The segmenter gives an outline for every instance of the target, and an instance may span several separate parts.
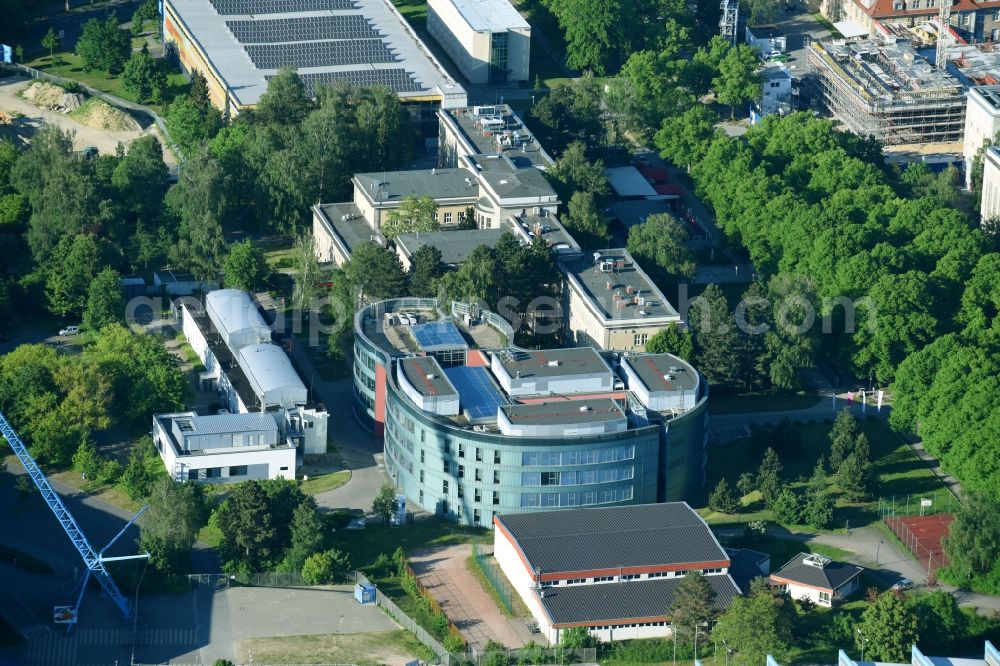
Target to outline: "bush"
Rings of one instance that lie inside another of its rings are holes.
[[[98,483],[109,484],[117,483],[123,473],[123,466],[116,460],[110,459],[103,462],[97,476]]]
[[[449,633],[442,642],[442,644],[445,650],[450,653],[456,653],[465,652],[467,646],[464,640],[461,636],[453,633]]]

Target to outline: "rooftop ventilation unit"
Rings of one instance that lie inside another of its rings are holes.
[[[664,380],[667,381],[673,381],[675,378],[674,374],[670,373],[667,373],[663,375]]]
[[[586,413],[590,411],[590,407],[586,405],[582,405],[578,410],[582,413]]]
[[[432,380],[436,379],[436,375],[433,373],[429,373],[426,375],[426,379],[431,380]]]
[[[558,367],[561,363],[557,360],[551,360],[547,362],[547,366],[550,367]]]
[[[817,554],[811,554],[806,556],[803,560],[804,565],[816,567],[821,569],[828,565],[832,562],[831,558]]]

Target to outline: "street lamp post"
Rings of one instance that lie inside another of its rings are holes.
[[[876,559],[876,566],[879,566],[879,562],[880,546],[882,545],[883,541],[884,540],[880,540],[877,546]]]
[[[869,641],[864,636],[859,628],[857,628],[856,632],[860,639],[861,647],[861,661],[864,662],[864,656],[865,644]]]

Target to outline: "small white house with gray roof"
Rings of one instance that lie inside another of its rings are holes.
[[[831,607],[836,602],[841,601],[858,589],[863,569],[859,566],[835,561],[828,557],[817,554],[799,553],[777,571],[770,575],[771,585],[787,592],[793,599],[808,599],[820,606]]]

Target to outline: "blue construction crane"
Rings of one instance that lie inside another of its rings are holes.
[[[0,432],[8,442],[29,476],[38,488],[43,498],[67,534],[84,561],[86,570],[80,585],[80,590],[72,616],[76,619],[90,576],[95,576],[106,594],[112,599],[122,612],[126,620],[131,617],[131,610],[128,599],[121,592],[105,567],[104,562],[134,559],[149,558],[149,553],[127,556],[105,557],[103,553],[118,540],[148,507],[143,507],[107,545],[99,551],[95,551],[81,529],[27,449],[4,415],[0,412]]]

